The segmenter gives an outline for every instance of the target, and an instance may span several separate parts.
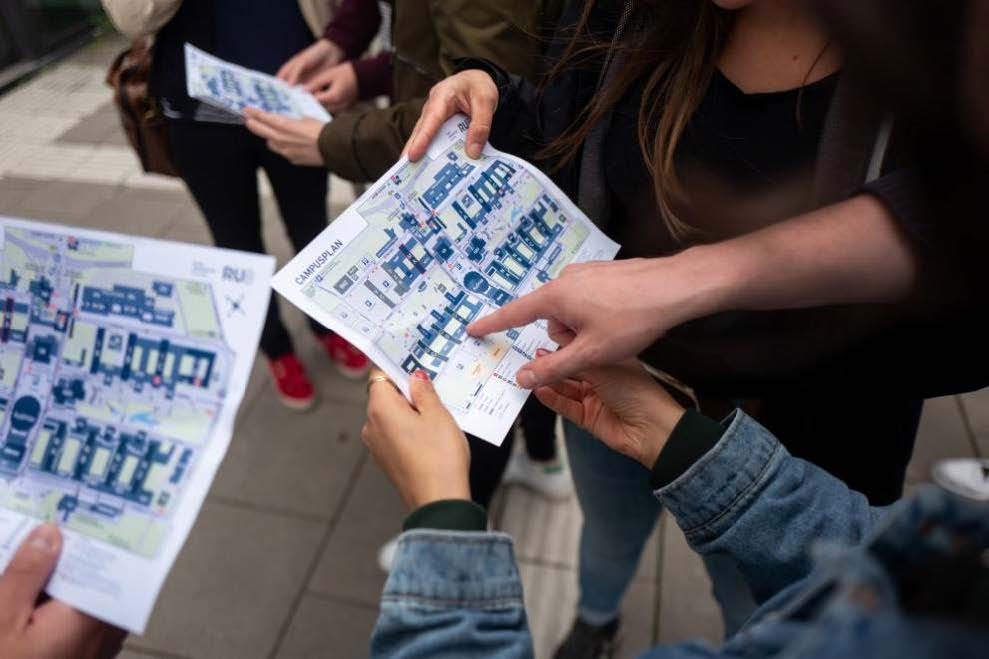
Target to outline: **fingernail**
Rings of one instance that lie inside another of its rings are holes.
[[[425,381],[430,381],[429,374],[423,369],[419,369],[414,372],[413,377],[420,380]]]
[[[473,158],[479,158],[483,150],[483,144],[478,142],[471,142],[469,150],[469,155]]]
[[[547,349],[543,348],[538,348],[536,351],[536,356],[539,357],[543,357],[551,353],[551,351]]]
[[[58,540],[58,530],[54,525],[48,524],[44,524],[34,529],[31,533],[28,540],[28,545],[32,548],[48,553],[54,552],[56,548]]]
[[[517,374],[517,381],[522,388],[531,389],[537,385],[537,380],[534,374],[528,370],[520,370]]]

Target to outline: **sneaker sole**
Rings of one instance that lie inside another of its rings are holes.
[[[276,396],[284,407],[295,412],[304,412],[308,411],[314,407],[317,401],[317,397],[314,396],[310,399],[303,401],[286,397],[276,391]]]
[[[506,478],[501,482],[505,485],[517,486],[545,499],[555,503],[559,503],[567,501],[575,495],[573,490],[563,495],[548,492],[530,484],[530,483],[521,479],[510,479]]]
[[[338,373],[347,379],[354,380],[358,380],[366,377],[372,367],[369,366],[360,369],[351,369],[334,361]]]

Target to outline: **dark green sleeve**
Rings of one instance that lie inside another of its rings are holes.
[[[482,506],[467,500],[440,500],[425,505],[412,512],[406,519],[403,525],[403,531],[415,529],[430,529],[460,531],[487,531],[487,515],[485,510]]]
[[[690,468],[693,464],[717,444],[726,429],[721,424],[692,409],[687,409],[675,427],[660,454],[652,470],[651,485],[655,491],[671,483]]]
[[[332,121],[324,124],[318,139],[318,147],[327,168],[339,177],[355,182],[373,182],[383,175],[399,158],[425,103],[426,98],[416,98],[394,104],[387,108],[378,108],[370,104],[363,103],[334,116]]]

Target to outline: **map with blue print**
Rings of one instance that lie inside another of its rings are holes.
[[[472,321],[554,279],[567,264],[613,258],[618,249],[553,183],[529,163],[487,147],[479,159],[470,159],[465,152],[466,118],[458,117],[447,122],[423,159],[414,164],[403,158],[274,278],[272,286],[299,307],[361,349],[405,391],[409,374],[421,369],[428,373],[442,399],[463,429],[497,444],[501,442],[529,392],[517,388],[514,377],[519,367],[533,358],[538,347],[554,348],[541,322],[480,339],[468,336],[467,327]]]
[[[251,107],[292,118],[310,117],[325,122],[330,120],[331,116],[312,94],[301,87],[290,85],[275,77],[227,62],[189,44],[185,44],[185,59],[187,92],[190,97],[241,116],[245,108]]]
[[[158,552],[183,489],[211,432],[226,393],[232,360],[208,283],[166,278],[133,270],[132,246],[34,229],[8,227],[4,232],[0,268],[0,507],[48,520],[146,557]]]

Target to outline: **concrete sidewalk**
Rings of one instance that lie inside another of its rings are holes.
[[[384,577],[376,565],[376,549],[398,531],[405,512],[398,498],[367,455],[358,437],[364,414],[365,385],[341,379],[308,334],[302,314],[283,303],[283,313],[320,390],[320,404],[306,415],[289,412],[274,399],[262,364],[256,363],[233,441],[197,523],[163,591],[148,633],[128,640],[126,658],[364,657]],[[0,214],[205,244],[210,240],[202,218],[179,181],[144,175],[123,139],[103,79],[107,64],[124,43],[109,37],[0,98]],[[574,569],[580,517],[575,502],[552,505],[519,488],[506,488],[491,508],[495,526],[515,535],[538,656],[547,658],[570,624],[577,593]],[[648,546],[625,606],[624,656],[631,656],[653,644],[701,636],[716,641],[721,627],[702,565],[688,549],[680,531],[664,516]],[[942,456],[989,456],[989,390],[927,402],[909,479],[912,484],[926,479],[930,463]],[[270,196],[263,197],[265,239],[282,264],[291,252]],[[331,211],[335,216],[352,198],[351,185],[334,179],[331,184]]]

